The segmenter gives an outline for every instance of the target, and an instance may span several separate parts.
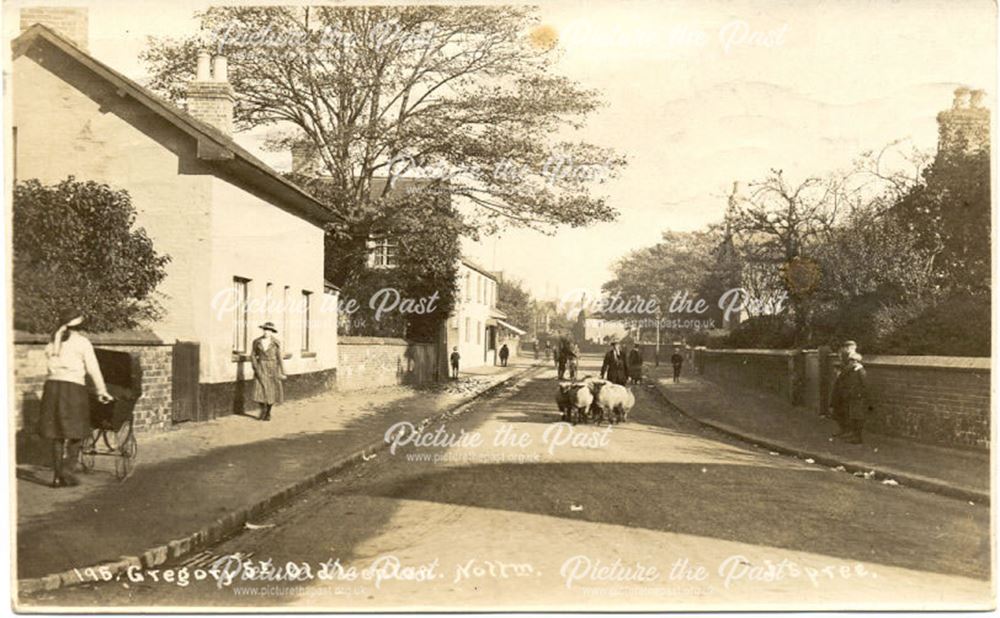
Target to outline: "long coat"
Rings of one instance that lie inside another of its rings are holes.
[[[609,350],[605,355],[601,370],[601,378],[606,377],[610,382],[622,385],[627,384],[629,367],[627,359],[620,349],[617,353],[613,350]]]
[[[831,404],[834,418],[840,420],[863,420],[871,407],[868,395],[866,370],[859,362],[853,361],[846,364],[841,370],[834,383],[831,396]]]
[[[254,379],[253,400],[262,404],[275,404],[283,402],[283,387],[282,380],[285,375],[280,342],[276,339],[272,339],[272,344],[265,349],[263,345],[263,336],[254,340],[252,345],[251,362],[254,372]]]
[[[636,380],[641,380],[642,376],[642,366],[644,361],[642,353],[638,348],[632,348],[627,357],[628,363],[628,370],[630,377]]]

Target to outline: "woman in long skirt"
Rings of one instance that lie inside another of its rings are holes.
[[[85,377],[89,375],[96,389],[98,398],[103,404],[113,400],[108,393],[91,342],[77,331],[83,322],[83,316],[79,311],[67,310],[60,313],[59,324],[45,350],[47,365],[47,378],[44,386],[38,430],[41,436],[52,441],[52,457],[54,476],[51,487],[61,487],[79,484],[77,479],[65,469],[64,456],[74,468],[82,440],[90,430],[90,406]]]
[[[262,408],[259,420],[264,421],[270,421],[272,406],[283,402],[283,388],[282,381],[286,378],[283,365],[282,352],[279,340],[274,335],[278,332],[272,322],[266,322],[260,327],[263,331],[261,336],[253,341],[251,357],[251,361],[254,372],[254,381],[253,400],[261,404]]]

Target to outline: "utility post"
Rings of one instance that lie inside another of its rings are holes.
[[[660,349],[661,337],[660,333],[661,325],[661,310],[659,306],[657,306],[656,319],[656,339],[655,362],[655,366],[659,368],[660,354]]]

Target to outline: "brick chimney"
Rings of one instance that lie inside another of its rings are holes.
[[[71,40],[78,47],[86,51],[88,47],[88,13],[87,8],[59,7],[43,6],[20,8],[20,31],[24,31],[37,23],[45,25]]]
[[[198,56],[196,78],[188,85],[187,98],[187,109],[189,114],[198,119],[211,125],[227,135],[233,135],[233,125],[234,92],[228,81],[228,72],[227,57],[219,55],[213,57],[206,51],[201,51]]]
[[[308,176],[315,176],[318,163],[318,154],[314,144],[305,141],[297,143],[291,147],[292,164],[291,169],[292,173]]]
[[[990,137],[990,111],[982,105],[986,95],[983,90],[971,90],[965,86],[957,88],[954,92],[955,97],[951,108],[938,114],[939,131],[938,154],[971,154],[988,148]]]

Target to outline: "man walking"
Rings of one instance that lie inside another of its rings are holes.
[[[501,346],[499,353],[499,357],[501,366],[506,367],[507,365],[509,354],[509,349],[506,343]]]
[[[621,385],[626,385],[628,377],[628,361],[622,353],[617,341],[612,341],[610,350],[605,354],[600,374],[601,379],[605,378],[610,382]]]
[[[679,350],[675,349],[671,357],[671,362],[673,370],[673,383],[679,383],[679,379],[683,363],[683,357],[680,353]]]
[[[553,355],[555,367],[557,368],[558,380],[562,381],[564,379],[565,367],[565,361],[562,346],[562,342],[560,339],[553,348]]]
[[[570,341],[565,349],[564,356],[564,364],[569,373],[570,380],[575,381],[577,377],[578,362],[579,352],[579,348],[575,341]]]

